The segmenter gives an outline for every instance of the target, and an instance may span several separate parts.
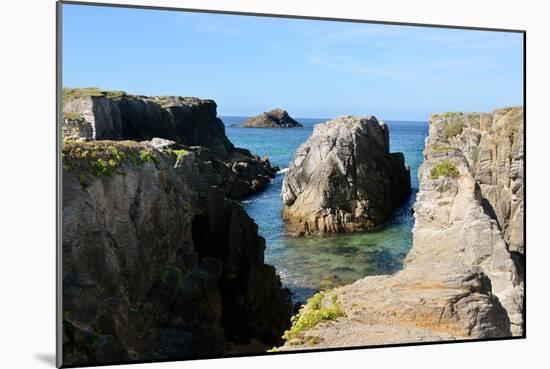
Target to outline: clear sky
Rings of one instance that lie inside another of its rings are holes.
[[[63,85],[67,87],[97,86],[103,89],[126,91],[133,94],[194,96],[217,100],[219,115],[255,115],[276,107],[284,108],[294,117],[330,118],[340,115],[375,115],[381,119],[426,120],[430,113],[448,111],[490,111],[503,106],[523,104],[523,34],[511,33],[306,20],[85,6],[65,4],[63,8]]]

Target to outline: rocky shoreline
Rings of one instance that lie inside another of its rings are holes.
[[[515,336],[523,335],[524,315],[523,306],[524,292],[522,266],[514,256],[515,250],[523,250],[523,238],[513,238],[514,230],[523,229],[523,219],[517,219],[523,210],[523,108],[504,108],[489,114],[474,114],[451,113],[432,115],[424,152],[425,159],[419,171],[420,187],[414,208],[415,222],[413,233],[413,245],[400,272],[387,276],[366,277],[352,284],[316,295],[307,303],[293,319],[293,326],[284,336],[286,344],[276,350],[380,345],[384,344]],[[479,148],[479,156],[471,155],[475,147]],[[494,188],[499,188],[501,197],[495,196]],[[490,208],[510,209],[499,213]]]
[[[353,283],[314,295],[291,320],[290,291],[282,286],[274,267],[264,262],[265,241],[258,233],[258,226],[236,201],[263,191],[278,170],[268,161],[230,143],[213,100],[172,96],[138,96],[91,88],[63,90],[63,140],[63,364],[104,364],[130,360],[183,359],[263,351],[265,347],[279,346],[278,351],[517,336],[524,335],[524,250],[523,229],[524,205],[523,108],[504,108],[491,113],[445,113],[431,115],[414,210],[413,244],[402,270],[392,275],[368,276]],[[281,195],[285,205],[282,215],[290,234],[297,236],[322,233],[365,232],[382,225],[411,193],[410,172],[401,153],[390,153],[388,127],[376,118],[345,116],[316,126],[310,138],[299,147],[283,181]],[[293,126],[287,113],[279,109],[275,115],[277,127]],[[269,112],[254,120],[253,126],[270,126]]]
[[[237,347],[255,342],[271,346],[281,342],[281,335],[288,326],[291,312],[290,292],[282,286],[274,268],[264,262],[265,241],[258,233],[257,225],[232,198],[240,198],[261,191],[275,171],[267,159],[261,159],[244,149],[234,148],[223,132],[223,126],[215,116],[215,103],[196,99],[174,98],[168,108],[150,102],[151,98],[120,96],[110,97],[103,95],[67,98],[63,132],[73,131],[63,142],[63,359],[64,364],[104,364],[130,360],[179,359],[218,356],[232,352]],[[167,119],[162,121],[178,129],[175,137],[159,130],[153,123],[158,112]],[[147,139],[152,132],[164,134],[163,138]],[[202,129],[213,129],[205,139]],[[136,129],[127,136],[128,126]],[[118,127],[108,131],[103,127]],[[124,122],[120,127],[114,122]]]

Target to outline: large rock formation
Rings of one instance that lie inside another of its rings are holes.
[[[359,117],[345,116],[314,127],[313,133],[304,144],[299,147],[284,179],[282,190],[282,195],[285,205],[283,215],[290,233],[301,234],[362,231],[371,229],[382,223],[411,193],[410,173],[402,153],[389,153],[389,131],[387,126],[373,117]]]
[[[390,276],[367,277],[350,285],[338,288],[322,295],[320,300],[302,307],[301,316],[312,316],[311,311],[326,309],[332,313],[324,322],[301,329],[296,321],[282,350],[331,347],[374,345],[397,343],[516,336],[523,335],[524,314],[523,307],[524,297],[523,272],[515,263],[498,220],[491,208],[477,176],[486,165],[469,157],[470,150],[464,150],[459,134],[464,138],[468,137],[466,132],[454,134],[457,130],[451,125],[454,120],[445,120],[452,114],[432,116],[424,153],[425,159],[419,171],[420,187],[414,209],[415,218],[413,245],[400,272]],[[519,137],[510,138],[506,131],[521,132],[516,124],[522,125],[521,116],[515,109],[498,110],[492,115],[455,115],[470,118],[464,127],[493,127],[489,138],[493,138],[492,153],[505,151],[501,147],[510,149],[510,142],[522,142]],[[524,163],[517,163],[507,166],[510,178],[517,178],[517,171]],[[523,160],[522,155],[511,155],[519,161]],[[513,223],[510,212],[507,225]],[[506,176],[501,168],[498,177]],[[492,168],[499,170],[498,162]],[[486,140],[483,133],[480,142]],[[512,145],[511,152],[517,149]]]
[[[265,188],[278,169],[270,166],[268,159],[261,159],[244,149],[235,148],[226,136],[223,122],[217,117],[216,104],[213,100],[203,100],[192,97],[158,96],[149,97],[129,95],[123,92],[101,91],[95,88],[84,89],[64,89],[62,133],[65,140],[128,140],[141,141],[156,138],[167,139],[186,146],[200,146],[208,150],[209,155],[220,167],[223,172],[227,170],[221,166],[229,168],[234,174],[221,176],[235,187],[228,195],[232,198],[241,198],[259,192]]]
[[[524,139],[523,108],[512,108],[497,109],[494,113],[459,113],[433,114],[430,120],[430,137],[434,137],[434,142],[440,142],[459,150],[468,161],[471,172],[481,189],[484,204],[487,209],[498,222],[505,239],[511,250],[522,254],[524,249],[524,175]]]
[[[273,267],[264,263],[265,240],[257,234],[257,226],[238,204],[225,198],[226,189],[218,185],[216,176],[223,176],[212,161],[204,159],[206,147],[185,147],[156,138],[150,142],[114,141],[64,142],[63,151],[62,243],[63,249],[63,364],[101,364],[133,360],[192,358],[218,356],[230,351],[233,345],[255,340],[270,345],[277,344],[289,321],[291,307],[288,291],[282,287]]]
[[[285,110],[279,109],[274,109],[268,112],[265,112],[257,116],[250,118],[242,124],[242,127],[255,128],[286,128],[303,127],[300,123],[291,118]]]

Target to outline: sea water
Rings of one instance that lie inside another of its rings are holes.
[[[321,289],[328,289],[357,280],[365,276],[391,274],[401,269],[404,259],[412,245],[412,229],[414,222],[412,211],[418,186],[417,171],[423,159],[424,140],[428,133],[428,122],[386,121],[390,131],[390,152],[404,152],[406,163],[411,168],[412,194],[384,225],[373,231],[362,233],[299,237],[288,237],[282,217],[283,202],[280,194],[284,176],[298,146],[305,142],[310,135],[315,124],[322,123],[329,119],[295,119],[305,127],[297,128],[244,128],[236,126],[245,121],[248,117],[220,117],[226,126],[226,134],[235,146],[246,148],[260,157],[267,156],[272,164],[281,168],[264,192],[242,201],[243,207],[259,226],[259,232],[266,240],[265,262],[275,266],[284,286],[293,292],[293,301],[301,303]]]

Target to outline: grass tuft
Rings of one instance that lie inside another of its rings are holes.
[[[322,322],[335,320],[340,317],[345,316],[337,300],[337,296],[333,295],[331,299],[331,306],[323,306],[323,300],[327,293],[322,291],[311,297],[301,308],[298,314],[292,317],[292,325],[290,329],[284,332],[282,338],[289,342],[291,345],[295,345],[304,343],[313,344],[318,343],[318,337],[312,340],[308,340],[308,337],[304,337],[303,331],[309,329]]]
[[[142,162],[147,162],[158,163],[158,158],[155,156],[153,151],[149,149],[144,149],[139,152],[139,158],[141,161]]]
[[[431,146],[431,150],[434,152],[452,152],[456,150],[454,147],[450,146],[434,144],[434,145]]]
[[[439,163],[432,168],[430,172],[430,179],[436,179],[440,177],[447,177],[456,178],[461,174],[455,164],[448,160],[444,160]]]
[[[448,124],[445,128],[445,133],[448,139],[456,136],[461,133],[462,133],[464,125],[464,123],[460,121],[456,121]]]

